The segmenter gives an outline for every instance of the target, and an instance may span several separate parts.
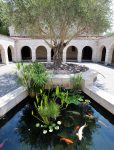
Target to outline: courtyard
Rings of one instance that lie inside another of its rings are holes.
[[[113,29],[114,23],[113,19],[114,7],[113,9],[114,4],[113,0],[105,1],[107,0],[83,0],[79,1],[75,0],[51,0],[26,0],[16,1],[8,0],[4,1],[0,0],[0,5],[0,149],[7,150],[64,150],[114,150],[114,89],[113,85],[114,77],[114,34]]]

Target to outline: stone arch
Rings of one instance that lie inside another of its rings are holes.
[[[47,50],[45,46],[38,46],[36,49],[36,59],[39,61],[47,61]]]
[[[112,58],[111,63],[114,64],[114,50],[113,48],[112,54]]]
[[[92,48],[89,46],[85,46],[82,51],[82,61],[92,61]]]
[[[0,63],[3,63],[3,53],[4,49],[2,45],[0,45]]]
[[[54,51],[55,50],[51,49],[51,61],[53,61]]]
[[[108,57],[107,64],[114,64],[114,43],[109,49],[108,53]]]
[[[74,46],[69,46],[66,51],[66,61],[74,61],[72,62],[77,61],[78,51],[76,47]]]
[[[31,48],[28,46],[23,46],[21,50],[21,56],[22,60],[31,60],[32,59],[32,55]]]
[[[104,46],[103,45],[100,49],[100,62],[104,62],[103,63],[105,62],[106,52],[106,47]]]
[[[8,46],[7,51],[8,55],[8,59],[9,61],[13,61],[13,54],[14,56],[13,51],[13,47],[12,46]]]

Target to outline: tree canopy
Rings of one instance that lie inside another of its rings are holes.
[[[6,17],[9,21],[10,24],[15,26],[16,30],[22,32],[23,30],[28,34],[35,36],[39,36],[43,38],[50,38],[54,40],[60,39],[62,42],[64,39],[68,39],[74,37],[83,33],[89,33],[93,34],[94,33],[96,34],[100,32],[101,33],[107,30],[110,26],[110,7],[111,1],[109,0],[57,0],[6,0],[8,8],[6,12],[5,13]]]
[[[4,5],[4,2],[3,4],[1,0],[0,3],[0,34],[8,35],[8,25],[5,20],[7,19],[5,19],[6,15],[4,15],[4,11],[7,10],[3,8],[6,8],[2,5]],[[5,6],[6,6],[7,5],[5,5]]]

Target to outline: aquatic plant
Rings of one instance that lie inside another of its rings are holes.
[[[72,104],[78,105],[79,104],[84,101],[83,96],[79,94],[75,94],[77,95],[69,95],[66,100],[67,105]]]
[[[17,64],[17,68],[19,71],[19,80],[22,84],[23,85],[26,87],[27,87],[28,91],[31,95],[31,96],[35,96],[35,93],[39,92],[40,88],[43,88],[48,78],[48,75],[45,68],[43,64],[35,62],[31,63],[33,64],[26,65],[28,64],[19,63]]]
[[[74,93],[78,93],[81,89],[82,79],[82,75],[80,73],[79,75],[75,75],[72,77],[71,78],[71,82],[73,90]]]
[[[47,125],[49,125],[52,120],[56,120],[56,119],[60,114],[60,106],[53,100],[49,101],[48,96],[46,95],[44,94],[46,93],[42,94],[42,91],[41,89],[40,92],[42,95],[42,99],[41,97],[40,101],[38,97],[36,97],[36,101],[34,103],[35,108],[36,112],[36,113],[35,115],[33,111],[32,110],[32,115],[43,123]],[[40,115],[39,117],[37,116]]]

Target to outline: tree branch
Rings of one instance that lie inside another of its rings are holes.
[[[79,36],[85,29],[85,27],[75,33],[66,43],[67,46],[71,41],[72,39]]]

